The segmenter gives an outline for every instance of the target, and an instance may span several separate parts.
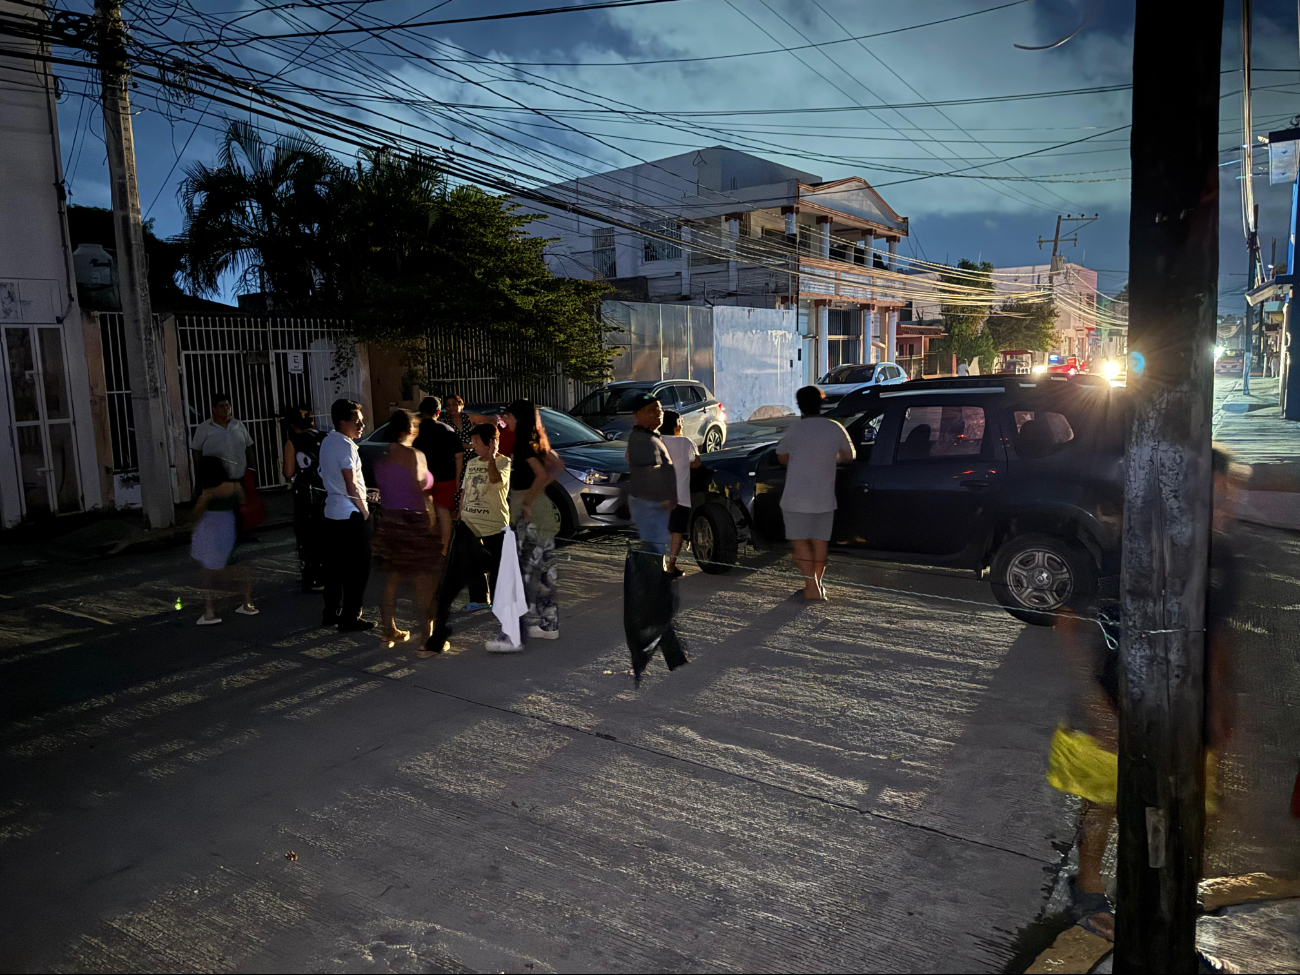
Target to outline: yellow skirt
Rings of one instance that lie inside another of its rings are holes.
[[[1053,733],[1046,779],[1052,787],[1064,793],[1071,794],[1103,806],[1114,807],[1117,801],[1118,755],[1106,748],[1092,736],[1061,725]],[[1206,751],[1206,811],[1212,814],[1217,810],[1217,755],[1211,750]]]

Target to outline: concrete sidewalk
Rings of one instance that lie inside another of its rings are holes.
[[[1300,657],[1295,647],[1297,590],[1300,585],[1300,538],[1285,529],[1300,528],[1300,425],[1282,419],[1277,404],[1277,380],[1252,379],[1252,397],[1240,393],[1240,380],[1216,380],[1215,438],[1252,469],[1237,513],[1244,522],[1233,531],[1242,575],[1242,595],[1230,627],[1228,683],[1235,717],[1233,734],[1221,750],[1218,777],[1220,808],[1207,827],[1201,895],[1205,913],[1197,926],[1202,953],[1230,964],[1228,971],[1289,972],[1300,970],[1300,822],[1290,816],[1289,805],[1300,753],[1300,736],[1295,719],[1296,687],[1300,685]],[[1067,927],[1026,971],[1059,975],[1109,971],[1109,943],[1076,927]]]
[[[155,550],[187,544],[192,530],[191,503],[183,503],[176,507],[176,524],[168,529],[151,531],[145,529],[138,509],[109,510],[49,518],[0,533],[0,577],[29,572],[35,569],[52,565],[80,563],[110,555],[120,555],[127,552]],[[259,493],[266,510],[266,518],[256,531],[268,531],[292,525],[292,495],[286,490],[266,490]]]

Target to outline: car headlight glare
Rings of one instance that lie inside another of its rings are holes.
[[[1033,374],[1037,375],[1045,373],[1047,369],[1046,365],[1040,365],[1042,364],[1033,366],[1032,371]]]

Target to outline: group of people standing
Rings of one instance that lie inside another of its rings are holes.
[[[288,414],[281,472],[293,484],[294,522],[304,592],[323,591],[322,624],[346,632],[371,631],[378,623],[361,615],[374,552],[389,570],[380,604],[381,637],[391,646],[415,639],[422,657],[449,650],[451,607],[467,589],[469,612],[491,609],[502,625],[486,649],[500,653],[520,652],[527,639],[558,639],[555,540],[559,522],[535,515],[535,505],[563,468],[533,403],[518,399],[498,415],[470,414],[458,396],[449,396],[446,415],[438,397],[426,397],[418,412],[396,409],[383,427],[389,445],[372,470],[383,508],[373,521],[358,442],[366,427],[360,403],[341,398],[331,406],[332,431],[316,431],[309,408],[299,406]],[[681,417],[646,392],[634,404],[635,422],[627,446],[629,509],[640,539],[625,565],[625,627],[637,676],[658,651],[672,669],[688,661],[672,623],[677,598],[672,583],[684,574],[676,563],[691,522],[692,473],[702,464],[693,441],[682,435]],[[835,506],[835,465],[853,459],[853,445],[838,422],[820,417],[822,392],[812,385],[796,395],[802,418],[777,446],[777,457],[789,469],[781,506],[809,601],[826,599],[822,582]],[[253,441],[231,417],[227,397],[214,408],[215,431],[198,430],[194,446],[214,450],[197,458],[201,493],[192,552],[207,573],[229,571],[234,565],[243,476]],[[396,596],[409,585],[419,624],[414,633],[396,626]],[[240,578],[244,599],[236,613],[256,614],[247,578]],[[210,598],[202,623],[221,622]]]
[[[345,632],[369,631],[378,624],[361,614],[373,553],[388,569],[380,605],[381,636],[390,646],[416,639],[421,657],[449,650],[451,606],[468,588],[468,612],[491,609],[502,623],[499,635],[486,644],[491,652],[520,652],[527,638],[556,639],[560,635],[555,586],[554,531],[536,523],[533,506],[563,465],[550,446],[536,406],[520,399],[499,415],[467,414],[459,397],[448,397],[446,421],[438,397],[426,397],[418,412],[396,409],[383,427],[389,446],[371,471],[383,505],[373,520],[359,448],[366,422],[359,403],[341,398],[331,407],[332,432],[317,432],[305,407],[288,415],[283,471],[293,484],[295,530],[304,591],[324,590],[323,625]],[[409,585],[419,624],[416,632],[400,629],[394,620],[397,595]]]

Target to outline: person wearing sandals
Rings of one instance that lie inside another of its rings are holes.
[[[1114,940],[1115,918],[1102,871],[1111,825],[1115,818],[1118,786],[1118,713],[1121,696],[1120,671],[1121,606],[1113,601],[1097,608],[1100,631],[1072,614],[1058,621],[1057,629],[1075,673],[1077,690],[1069,722],[1059,725],[1052,736],[1046,779],[1053,788],[1084,800],[1084,815],[1079,834],[1077,874],[1069,880],[1072,913],[1079,927],[1108,940]],[[1233,463],[1227,451],[1217,446],[1212,450],[1213,498],[1205,620],[1206,658],[1205,769],[1207,817],[1217,810],[1217,757],[1232,735],[1234,700],[1228,680],[1228,658],[1233,638],[1232,620],[1240,593],[1240,575],[1232,530],[1237,494],[1248,470]]]
[[[824,601],[826,597],[823,580],[836,507],[836,466],[854,460],[855,452],[847,431],[835,420],[820,416],[825,394],[816,386],[810,385],[797,390],[796,399],[802,418],[790,426],[776,448],[778,462],[788,470],[780,504],[786,533],[805,584],[804,595],[809,601]]]
[[[239,512],[243,502],[242,488],[237,482],[229,480],[226,466],[220,457],[208,456],[200,458],[197,470],[197,477],[201,491],[194,508],[195,525],[191,543],[191,557],[201,565],[204,585],[205,612],[197,621],[198,625],[216,625],[223,621],[217,613],[217,591],[242,588],[243,600],[235,612],[241,615],[257,615],[259,611],[252,602],[251,577],[237,566],[235,552],[239,529]]]
[[[674,580],[685,574],[676,564],[691,520],[691,472],[702,465],[696,446],[691,439],[682,435],[681,413],[673,410],[665,410],[660,431],[664,445],[671,457],[677,490],[676,505],[669,514],[668,527],[671,537],[671,542],[665,570]]]
[[[421,415],[400,408],[393,412],[386,427],[390,440],[388,451],[375,465],[374,474],[382,505],[374,546],[375,552],[386,565],[388,572],[381,604],[382,638],[391,646],[410,639],[410,632],[399,629],[393,621],[397,591],[404,582],[410,582],[414,590],[414,607],[419,617],[418,643],[421,656],[444,650],[441,640],[436,647],[431,645],[433,600],[444,563],[443,546],[429,502],[434,480],[423,452],[413,446],[421,425]]]
[[[511,470],[511,513],[515,520],[515,531],[527,608],[523,621],[527,637],[553,640],[559,637],[558,608],[556,601],[556,566],[554,526],[542,525],[534,518],[534,506],[547,487],[563,469],[563,462],[551,447],[536,406],[528,400],[516,400],[507,409],[508,425],[513,423],[515,436]],[[498,647],[496,652],[518,651],[521,647]]]

